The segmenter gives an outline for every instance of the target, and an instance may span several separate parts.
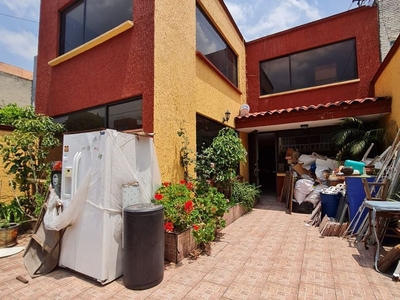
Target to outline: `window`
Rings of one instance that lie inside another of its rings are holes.
[[[236,86],[238,86],[237,77],[237,57],[236,55],[219,34],[205,15],[201,9],[197,6],[196,15],[196,45],[197,51],[201,52],[223,75]]]
[[[298,89],[322,85],[354,79],[358,77],[355,44],[355,39],[345,41],[341,42],[306,51],[267,61],[260,63],[260,91],[261,95],[271,94]]]
[[[64,124],[67,131],[80,131],[97,129],[102,128],[108,128],[115,129],[119,131],[138,129],[142,128],[142,99],[135,100],[130,100],[111,105],[94,108],[87,110],[72,113],[66,116],[54,118],[56,122]]]
[[[117,0],[109,1],[87,0],[78,1],[61,13],[61,25],[60,48],[60,54],[63,54],[95,38],[113,28],[128,20],[133,20],[133,0]]]

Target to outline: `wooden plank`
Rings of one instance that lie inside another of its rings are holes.
[[[381,272],[385,272],[394,262],[400,259],[400,244],[399,244],[395,246],[386,254],[378,261],[378,268]]]

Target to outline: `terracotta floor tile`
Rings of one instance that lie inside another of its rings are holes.
[[[26,270],[22,253],[9,257],[0,259],[0,299],[10,300],[55,299],[148,299],[152,300],[175,299],[231,299],[302,299],[307,300],[318,299],[378,299],[400,299],[400,282],[392,281],[392,274],[381,274],[374,269],[373,247],[365,249],[363,243],[356,243],[354,238],[330,237],[321,237],[318,227],[306,226],[310,215],[285,212],[284,204],[272,199],[262,198],[255,209],[221,231],[218,241],[213,242],[210,255],[202,255],[194,259],[185,258],[178,264],[166,264],[163,281],[159,284],[149,289],[138,291],[127,289],[123,283],[123,276],[104,286],[91,279],[68,269],[58,268],[47,275],[32,279]],[[25,284],[15,279],[18,274],[29,279],[29,283]],[[22,245],[29,240],[20,239]]]
[[[303,269],[301,272],[301,276],[300,281],[303,283],[311,284],[330,288],[334,288],[334,277],[332,273],[323,272],[314,270],[307,270]]]
[[[211,282],[206,281],[202,281],[187,294],[184,299],[191,299],[195,300],[202,299],[221,299],[226,291],[228,287]]]
[[[224,294],[225,299],[247,299],[251,300],[260,298],[263,290],[263,286],[258,286],[260,285],[255,286],[247,283],[239,282],[233,282],[229,287]]]
[[[302,282],[299,287],[298,298],[298,299],[305,300],[318,300],[322,299],[327,300],[336,300],[336,295],[335,288],[308,283]]]
[[[260,297],[260,299],[276,300],[294,300],[298,299],[298,292],[299,292],[297,287],[289,286],[290,285],[281,284],[273,282],[267,282],[263,288]]]

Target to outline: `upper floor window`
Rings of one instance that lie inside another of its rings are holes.
[[[219,34],[212,24],[199,7],[197,5],[196,14],[196,45],[197,51],[201,52],[220,72],[236,86],[238,86],[237,73],[237,56],[229,46]]]
[[[271,94],[298,89],[316,86],[355,79],[358,77],[355,44],[355,40],[352,39],[333,44],[279,58],[266,61],[260,63],[260,91],[261,95]]]
[[[87,0],[79,0],[65,10],[61,14],[60,54],[63,54],[95,38],[113,28],[128,20],[133,20],[133,0],[117,0],[109,1]]]

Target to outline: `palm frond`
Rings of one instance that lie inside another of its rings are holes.
[[[349,129],[340,130],[337,132],[332,136],[332,140],[336,145],[340,147],[344,145],[350,141],[365,135],[365,131],[355,128],[347,128]]]

